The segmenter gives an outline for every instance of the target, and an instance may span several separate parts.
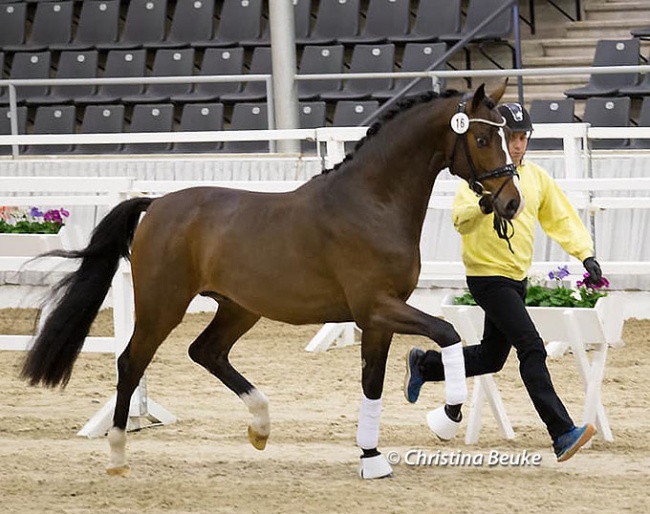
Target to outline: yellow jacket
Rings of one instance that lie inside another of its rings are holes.
[[[457,191],[453,205],[452,216],[455,229],[462,235],[462,256],[467,276],[503,276],[516,280],[524,279],[532,262],[535,227],[537,220],[547,235],[560,244],[566,252],[582,261],[586,258],[594,255],[592,238],[573,207],[557,184],[544,169],[530,162],[525,162],[517,168],[520,177],[520,185],[525,201],[524,209],[513,222],[514,234],[510,241],[514,254],[509,249],[506,241],[498,238],[493,226],[493,214],[485,215],[481,213],[476,195],[470,190],[467,183],[463,181]]]

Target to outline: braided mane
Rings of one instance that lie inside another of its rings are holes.
[[[461,93],[455,90],[451,89],[441,93],[429,92],[423,94],[417,97],[407,98],[398,102],[395,107],[382,115],[380,119],[372,124],[368,129],[365,136],[356,143],[353,151],[345,156],[344,160],[336,164],[333,168],[324,170],[321,174],[327,174],[332,171],[338,170],[342,165],[352,160],[357,151],[370,139],[377,134],[384,123],[394,118],[399,114],[412,108],[417,105],[435,100],[441,98],[448,98],[453,96],[457,96]]]

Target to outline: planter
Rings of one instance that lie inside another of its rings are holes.
[[[608,346],[617,346],[621,344],[623,321],[623,306],[620,300],[608,296],[599,299],[594,308],[534,307],[527,308],[542,338],[546,343],[549,354],[562,355],[566,349],[570,348],[584,384],[585,396],[583,422],[596,424],[601,436],[607,441],[614,440],[612,435],[601,399],[601,388],[605,367]],[[491,375],[486,375],[476,378],[466,438],[468,445],[477,442],[481,423],[481,410],[485,399],[489,402],[502,433],[508,438],[514,435],[497,388]],[[477,306],[456,305],[453,304],[454,295],[449,295],[443,300],[442,309],[444,317],[451,322],[467,344],[479,344],[484,322],[484,312]],[[587,355],[587,347],[591,350],[591,360]]]
[[[57,234],[28,234],[0,233],[0,256],[11,257],[31,257],[49,251],[57,249],[63,249],[66,242],[67,233],[64,226]]]

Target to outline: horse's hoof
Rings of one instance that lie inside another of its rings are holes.
[[[125,476],[129,474],[130,470],[130,466],[125,464],[125,465],[114,467],[110,467],[106,469],[106,473],[110,476]]]
[[[392,468],[385,457],[381,454],[371,457],[361,458],[358,470],[359,477],[366,480],[383,478],[392,476],[393,472]]]
[[[264,450],[266,446],[269,435],[262,435],[256,432],[249,426],[248,429],[248,437],[251,444],[258,450]]]
[[[460,425],[460,421],[455,421],[449,418],[445,411],[444,405],[427,413],[427,422],[429,427],[432,431],[440,440],[445,441],[453,439],[458,433]]]

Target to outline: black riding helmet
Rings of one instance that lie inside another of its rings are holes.
[[[503,116],[506,122],[506,127],[513,132],[526,132],[528,136],[533,130],[531,119],[529,114],[525,108],[519,103],[506,103],[498,106],[499,113]]]

